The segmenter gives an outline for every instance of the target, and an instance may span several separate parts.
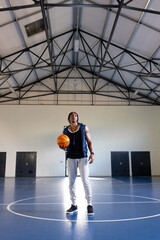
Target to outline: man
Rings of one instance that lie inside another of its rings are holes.
[[[69,186],[70,196],[72,204],[70,208],[67,211],[68,214],[72,213],[78,210],[76,203],[75,185],[75,181],[77,176],[77,165],[79,168],[80,174],[82,181],[85,193],[85,197],[87,201],[88,207],[87,205],[87,210],[89,215],[93,215],[94,214],[92,204],[92,193],[88,177],[89,177],[89,174],[88,161],[90,165],[94,160],[94,155],[92,142],[90,136],[89,130],[87,126],[83,124],[78,122],[79,118],[77,113],[75,112],[71,112],[68,116],[68,120],[70,124],[69,126],[64,129],[63,133],[69,137],[70,139],[70,144],[66,149],[62,146],[59,147],[67,151],[68,176],[69,178]],[[90,153],[89,159],[87,159],[87,144],[89,149]]]

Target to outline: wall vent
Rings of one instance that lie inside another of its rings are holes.
[[[32,36],[43,31],[44,31],[44,21],[43,19],[39,19],[39,20],[33,22],[26,25],[25,24],[25,29],[28,37]]]

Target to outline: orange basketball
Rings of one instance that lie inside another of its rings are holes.
[[[62,146],[66,147],[70,144],[70,140],[68,136],[63,134],[61,135],[57,138],[57,142],[58,146]]]

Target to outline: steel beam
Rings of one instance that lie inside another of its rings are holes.
[[[100,75],[101,69],[103,64],[109,48],[114,32],[117,25],[118,19],[120,16],[120,12],[121,12],[124,0],[120,0],[122,1],[120,2],[118,10],[113,24],[109,38],[109,40],[108,40],[104,55],[103,56],[101,63],[101,66],[98,72],[98,73],[94,87],[94,91],[96,88],[96,84],[97,86],[98,79]]]

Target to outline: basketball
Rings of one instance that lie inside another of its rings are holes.
[[[61,135],[57,138],[57,142],[58,146],[62,146],[66,147],[70,144],[70,140],[68,136],[63,134]]]

